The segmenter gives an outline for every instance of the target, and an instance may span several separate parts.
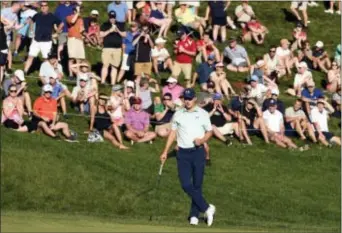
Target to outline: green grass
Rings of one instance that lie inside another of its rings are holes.
[[[122,152],[112,147],[109,143],[91,144],[85,142],[87,137],[81,133],[87,128],[87,120],[76,116],[66,120],[80,135],[81,144],[73,144],[54,141],[41,134],[19,134],[1,127],[1,197],[2,219],[2,231],[113,231],[117,229],[121,231],[186,231],[194,228],[185,228],[189,204],[189,199],[180,188],[176,171],[176,162],[174,158],[169,159],[164,169],[160,188],[157,197],[152,196],[159,166],[158,160],[164,141],[159,139],[152,145],[136,145],[129,151]],[[245,230],[320,231],[340,231],[340,187],[340,167],[341,161],[339,148],[327,149],[313,144],[311,150],[301,153],[281,149],[271,145],[265,145],[260,139],[254,138],[255,146],[246,148],[236,143],[228,149],[214,139],[210,141],[213,166],[206,170],[204,185],[204,194],[207,199],[218,207],[214,227],[223,230]],[[271,44],[278,44],[282,37],[290,38],[293,23],[285,22],[281,8],[289,8],[290,2],[269,3],[263,2],[251,2],[256,14],[269,29],[270,33],[264,46],[245,45],[252,60],[265,53]],[[327,15],[321,6],[317,8],[309,8],[309,16],[312,15],[309,31],[309,39],[313,44],[318,40],[324,40],[330,55],[340,40],[340,17]],[[102,2],[84,2],[86,9],[98,8],[103,14],[107,4]],[[88,59],[94,64],[100,61],[100,52],[93,50],[87,50]],[[35,79],[29,79],[30,91],[36,98],[40,92]],[[330,121],[330,127],[335,133],[340,134],[337,118]],[[228,79],[235,81],[241,80],[246,76],[239,74],[228,73]],[[314,79],[318,82],[325,77],[320,73],[314,71]],[[280,95],[288,106],[294,98]],[[152,211],[156,217],[152,223],[147,220]],[[285,89],[292,79],[282,82],[281,89]],[[237,3],[233,2],[229,11],[230,15]],[[229,31],[229,35],[238,33]],[[109,88],[100,90],[109,92]],[[304,143],[296,141],[299,145]]]

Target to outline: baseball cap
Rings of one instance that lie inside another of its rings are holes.
[[[49,78],[55,79],[59,78],[58,77],[56,73],[52,73]]]
[[[253,81],[258,82],[259,80],[258,76],[254,75],[252,75],[250,79],[250,81]]]
[[[52,86],[48,84],[47,84],[43,86],[43,92],[52,92],[53,90]]]
[[[273,99],[271,99],[269,103],[269,106],[273,106],[277,105],[277,101]]]
[[[286,39],[281,39],[280,42],[281,46],[283,44],[290,44],[290,42]]]
[[[88,82],[86,81],[88,81],[88,77],[87,74],[79,74],[79,80],[82,81]]]
[[[272,89],[271,92],[272,95],[276,95],[279,96],[279,90],[277,89]]]
[[[179,81],[177,79],[173,77],[169,77],[166,82],[169,83],[176,83]]]
[[[99,14],[98,10],[93,9],[90,14],[93,15],[99,15]]]
[[[109,97],[103,94],[100,94],[99,97],[99,99],[105,100],[109,100]]]
[[[236,38],[234,37],[230,37],[228,41],[228,43],[230,43],[236,41]]]
[[[215,87],[215,83],[211,81],[208,81],[207,86],[209,88],[214,88]]]
[[[130,80],[129,79],[126,83],[126,87],[129,87],[134,88],[135,86],[134,82]]]
[[[183,95],[184,99],[188,99],[191,100],[195,98],[196,96],[195,90],[191,88],[186,88],[183,93]]]
[[[156,44],[161,44],[166,42],[166,40],[162,39],[164,38],[158,37],[155,41]]]
[[[307,63],[305,62],[301,62],[298,64],[298,68],[308,68]]]
[[[141,98],[137,97],[133,97],[135,98],[132,98],[132,103],[131,101],[132,105],[137,104],[139,104],[139,106],[142,102]]]
[[[185,33],[186,35],[186,31],[181,29],[182,30],[178,30],[176,34],[177,34],[178,37],[180,37],[184,35]]]
[[[108,13],[108,17],[111,18],[116,18],[116,12],[115,11],[111,11]]]
[[[213,100],[221,100],[222,98],[222,94],[218,93],[215,93],[213,96]]]
[[[171,100],[172,98],[172,94],[168,92],[164,94],[163,97],[163,98],[166,97],[170,97]]]
[[[25,79],[24,72],[21,70],[17,70],[14,72],[14,76],[16,76],[21,82],[25,81]]]
[[[321,48],[325,47],[324,46],[324,43],[322,41],[318,41],[317,40],[316,47]]]
[[[120,91],[123,87],[122,85],[118,84],[114,85],[112,88],[112,92]]]
[[[48,59],[57,59],[58,58],[57,53],[49,53],[48,55]]]
[[[149,79],[145,77],[140,80],[140,85],[148,84],[149,83]]]

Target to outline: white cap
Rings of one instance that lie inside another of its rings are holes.
[[[279,90],[277,89],[272,89],[271,92],[272,96],[273,94],[279,96]]]
[[[126,87],[129,87],[134,88],[135,86],[134,82],[130,80],[129,79],[126,83]]]
[[[99,14],[98,10],[93,9],[90,14],[93,15],[99,15]]]
[[[79,80],[82,81],[86,81],[86,83],[89,79],[87,74],[83,73],[82,73],[80,74],[79,75]]]
[[[25,81],[25,79],[24,72],[21,70],[17,70],[14,72],[14,76],[16,76],[21,82]]]
[[[157,44],[165,43],[167,41],[160,37],[156,39],[155,42]]]
[[[58,77],[56,73],[52,73],[49,78],[57,79]]]
[[[305,62],[300,62],[298,65],[299,68],[308,68],[307,63]]]
[[[177,79],[173,77],[169,77],[166,82],[169,83],[176,83],[179,81]]]
[[[260,60],[258,61],[257,61],[256,65],[259,67],[261,67],[265,64],[264,60]]]
[[[49,84],[47,84],[43,86],[43,92],[52,92],[53,90],[52,86]]]
[[[316,47],[321,48],[325,47],[324,46],[324,43],[322,41],[318,41],[317,40]]]

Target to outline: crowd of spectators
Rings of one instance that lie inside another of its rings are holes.
[[[198,96],[198,104],[210,114],[214,136],[228,146],[232,144],[230,136],[234,136],[242,143],[252,146],[254,134],[268,143],[273,143],[284,148],[307,150],[308,146],[298,146],[294,138],[330,146],[334,144],[341,144],[340,138],[329,131],[329,116],[341,117],[340,45],[336,45],[336,51],[334,55],[327,52],[323,41],[316,41],[313,46],[309,43],[310,35],[307,30],[310,23],[307,8],[318,6],[315,1],[292,1],[289,7],[297,19],[291,38],[284,38],[266,50],[264,55],[252,61],[243,43],[265,44],[269,31],[265,22],[261,22],[249,2],[244,0],[236,6],[233,15],[228,15],[227,10],[231,5],[229,0],[204,2],[196,1],[154,1],[116,1],[108,3],[106,21],[100,22],[98,9],[89,9],[90,15],[83,14],[85,10],[81,1],[61,1],[52,13],[49,1],[2,1],[0,32],[0,79],[4,93],[2,108],[2,125],[23,132],[42,131],[51,138],[60,139],[59,130],[68,142],[77,141],[77,135],[63,119],[68,119],[70,107],[82,114],[89,114],[90,118],[88,142],[107,140],[120,149],[127,149],[125,139],[133,143],[152,143],[156,137],[166,138],[170,132],[173,115],[184,104],[183,92],[185,88],[200,88],[202,94]],[[38,73],[41,96],[33,101],[26,78],[37,70],[34,65],[39,56],[43,59]],[[293,77],[293,86],[282,93],[293,96],[293,106],[285,106],[281,99],[279,86],[284,76]],[[88,62],[91,53],[86,53],[87,48],[101,50],[101,68],[99,72],[92,71],[93,65]],[[235,87],[229,77],[235,72],[246,73],[246,83],[240,88]],[[12,71],[12,59],[22,52],[25,56],[23,69]],[[312,70],[324,73],[326,77],[324,91],[314,77]],[[241,38],[227,37],[227,30],[241,30]],[[112,90],[110,94],[99,91],[102,85],[111,85]],[[198,9],[200,5],[206,4],[205,15],[200,15]],[[169,76],[164,86],[160,79],[162,72]],[[334,14],[334,0],[325,12]],[[225,50],[221,51],[216,47],[217,43],[226,44]],[[65,84],[72,80],[76,85],[71,89]],[[170,40],[170,33],[176,33],[177,40]],[[171,30],[173,25],[177,28],[176,32]],[[179,78],[184,76],[184,82]]]

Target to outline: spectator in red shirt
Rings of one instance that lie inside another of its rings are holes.
[[[212,55],[215,57],[215,61],[218,62],[220,61],[220,53],[216,46],[214,44],[210,37],[209,33],[206,32],[201,39],[196,42],[196,45],[198,53],[196,60],[198,63],[202,63],[204,59],[205,63],[206,62],[208,61],[208,57]]]
[[[178,35],[180,39],[175,41],[174,50],[176,57],[173,68],[172,76],[178,78],[181,72],[183,72],[185,77],[185,81],[186,87],[190,87],[191,85],[191,79],[192,63],[193,59],[196,55],[196,44],[194,40],[189,37],[186,33],[184,30],[177,32]]]
[[[253,16],[251,20],[247,24],[247,26],[244,32],[243,33],[243,42],[255,40],[254,41],[255,43],[259,45],[264,43],[264,41],[265,37],[268,32],[268,29],[264,26]]]

